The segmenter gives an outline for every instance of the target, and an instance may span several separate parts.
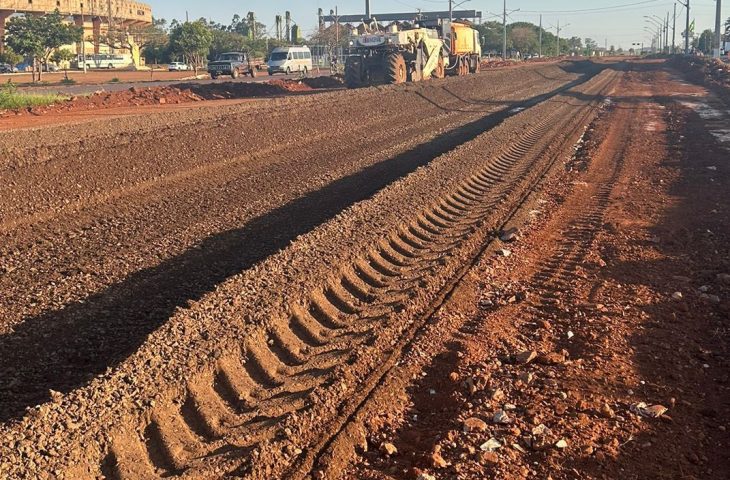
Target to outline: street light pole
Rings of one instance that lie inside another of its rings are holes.
[[[672,43],[671,52],[672,54],[676,54],[676,21],[677,17],[676,8],[676,2],[674,5],[673,23],[672,30]]]
[[[721,28],[721,20],[722,13],[721,0],[716,0],[715,38],[715,47],[713,51],[713,57],[719,59],[720,57],[722,37]]]
[[[506,0],[504,0],[503,3],[503,60],[506,60],[507,48],[507,41],[506,20],[507,13],[506,8]]]

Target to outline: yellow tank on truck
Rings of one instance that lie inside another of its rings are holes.
[[[452,23],[451,26],[451,54],[454,55],[477,54],[481,55],[481,46],[479,40],[479,36],[478,32],[465,24],[457,23]]]

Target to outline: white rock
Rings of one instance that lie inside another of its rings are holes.
[[[673,293],[671,297],[675,300],[679,300],[683,299],[683,295],[681,292],[677,291]]]
[[[487,442],[483,443],[480,447],[480,450],[488,452],[493,452],[502,447],[502,445],[499,441],[494,438],[490,438]]]

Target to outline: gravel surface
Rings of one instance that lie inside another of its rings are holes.
[[[214,289],[217,284],[255,264],[355,201],[364,199],[392,181],[471,138],[503,117],[499,112],[517,102],[561,87],[578,76],[554,66],[521,71],[520,79],[506,86],[489,75],[421,85],[324,94],[315,98],[294,98],[260,101],[215,112],[179,112],[174,114],[0,135],[0,141],[9,151],[3,168],[12,179],[0,195],[2,245],[0,249],[0,301],[4,389],[0,389],[3,421],[18,417],[25,407],[49,398],[49,390],[68,391],[125,358],[175,311]],[[351,107],[370,104],[375,96],[382,107],[358,112]],[[425,114],[415,123],[410,117],[415,102]],[[406,120],[394,132],[398,119]]]
[[[3,358],[10,358],[2,400],[6,420],[21,418],[23,407],[50,400],[26,413],[18,425],[9,424],[3,433],[3,467],[17,471],[57,471],[73,478],[98,474],[135,455],[139,436],[163,447],[162,459],[149,459],[155,467],[174,472],[186,457],[164,450],[164,445],[187,445],[186,439],[165,437],[176,430],[172,410],[192,403],[194,412],[210,407],[208,394],[193,394],[234,357],[240,363],[241,339],[246,339],[246,357],[274,379],[288,368],[270,370],[259,346],[273,341],[270,336],[296,308],[328,292],[322,285],[337,278],[337,270],[378,247],[384,235],[440,193],[451,191],[486,161],[550,118],[560,120],[532,154],[555,149],[574,134],[598,90],[580,86],[520,114],[524,101],[588,79],[578,72],[597,73],[599,66],[574,64],[564,68],[544,66],[449,80],[257,103],[231,109],[210,118],[194,119],[191,112],[137,123],[127,118],[115,125],[128,127],[112,134],[101,124],[92,140],[43,152],[29,143],[27,156],[2,168],[18,173],[11,196],[0,197],[3,214],[2,291],[10,296],[2,303],[6,330],[0,348]],[[327,371],[343,388],[318,391],[311,400],[323,419],[374,365],[406,325],[413,308],[426,304],[439,286],[488,232],[487,228],[443,259],[442,267],[427,274],[405,309],[389,306],[389,319],[370,337],[367,326],[343,340],[352,369],[339,362],[294,374],[294,382],[306,384]],[[214,422],[204,419],[194,430],[214,443],[227,435],[225,415]],[[320,417],[289,416],[281,429],[310,425],[300,441],[314,441]],[[257,478],[266,478],[268,462],[255,465]],[[275,464],[277,445],[262,452]],[[529,163],[523,163],[524,172],[512,181],[527,181]],[[124,478],[135,478],[134,471],[115,470]],[[616,73],[607,71],[598,80],[604,84]],[[373,343],[360,345],[362,334]],[[167,125],[151,128],[159,119]],[[39,132],[54,139],[55,132]],[[271,468],[286,468],[283,461]]]

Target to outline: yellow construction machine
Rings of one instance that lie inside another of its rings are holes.
[[[418,81],[434,77],[443,78],[448,64],[448,55],[444,48],[444,44],[437,30],[425,28],[412,28],[399,31],[382,32],[378,31],[368,31],[352,39],[351,46],[355,48],[355,53],[347,58],[345,68],[345,83],[350,88],[354,88],[378,84],[397,84],[409,81]]]

